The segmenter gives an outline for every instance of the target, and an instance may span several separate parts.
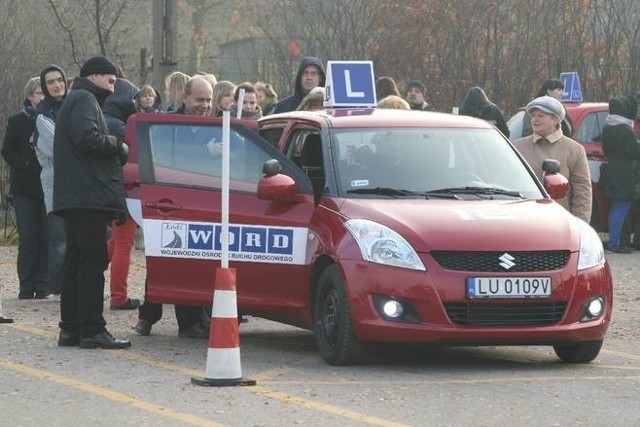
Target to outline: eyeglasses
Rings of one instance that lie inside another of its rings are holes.
[[[60,78],[50,79],[49,79],[45,81],[47,85],[52,85],[55,83],[62,83],[64,82],[64,78],[62,77],[58,77]]]
[[[116,79],[114,78],[109,78],[108,81],[109,84],[114,84],[116,83]]]

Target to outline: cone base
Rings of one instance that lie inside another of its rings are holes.
[[[8,323],[12,323],[15,321],[11,318],[5,318],[1,316],[0,317],[0,324]]]
[[[257,381],[250,379],[243,378],[223,379],[212,379],[206,378],[192,377],[191,380],[192,384],[203,386],[215,387],[238,386],[255,386]]]

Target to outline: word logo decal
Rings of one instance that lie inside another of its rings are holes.
[[[229,261],[236,261],[287,264],[304,264],[305,260],[308,229],[304,228],[230,224],[228,241],[229,249]],[[222,225],[217,223],[209,223],[155,220],[144,220],[145,250],[147,256],[220,260],[222,256]]]

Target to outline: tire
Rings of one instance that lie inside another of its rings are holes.
[[[314,311],[314,329],[317,347],[324,360],[331,365],[346,365],[358,363],[364,354],[364,344],[356,337],[353,326],[346,289],[342,278],[336,265],[331,265],[326,268],[320,276],[313,303]]]
[[[589,341],[572,344],[562,344],[554,345],[553,347],[556,354],[564,363],[588,363],[594,360],[598,355],[601,349],[604,340],[597,340],[595,341]]]

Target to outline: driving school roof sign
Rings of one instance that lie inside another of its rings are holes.
[[[373,65],[371,61],[328,61],[327,66],[326,91],[324,107],[370,107],[376,105],[375,84],[373,69]]]
[[[560,79],[564,86],[563,94],[561,100],[561,101],[566,102],[582,102],[583,100],[578,73],[576,72],[565,72],[560,74]]]

